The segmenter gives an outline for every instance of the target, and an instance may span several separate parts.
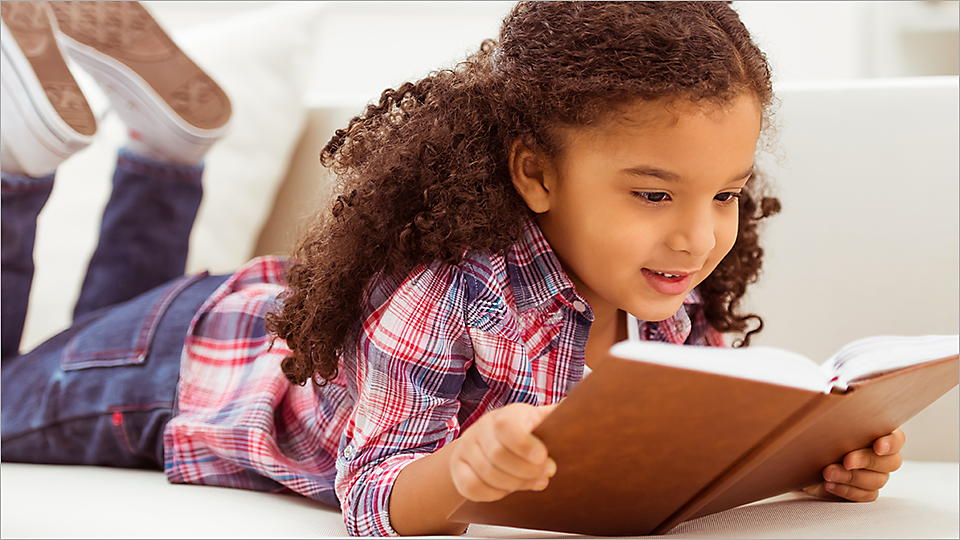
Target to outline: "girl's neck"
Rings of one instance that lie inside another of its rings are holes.
[[[603,337],[615,342],[627,339],[627,322],[626,314],[623,310],[615,309],[611,315],[598,317],[596,311],[594,321],[591,326],[590,337],[592,338],[596,335],[598,338]]]
[[[595,319],[591,327],[587,342],[585,354],[585,363],[592,369],[596,369],[597,365],[601,362],[613,344],[627,339],[626,314],[621,310],[617,309],[612,316],[605,319]],[[600,325],[596,325],[599,320]]]

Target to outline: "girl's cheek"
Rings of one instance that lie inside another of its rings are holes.
[[[737,224],[736,221],[723,228],[718,235],[717,243],[717,247],[712,257],[718,262],[724,258],[732,249],[736,241],[737,235]]]

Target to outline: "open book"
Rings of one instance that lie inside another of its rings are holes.
[[[739,349],[672,345],[660,342],[624,341],[612,346],[610,354],[623,358],[767,382],[828,393],[834,388],[846,390],[850,382],[861,380],[900,368],[958,354],[959,335],[930,335],[926,336],[875,336],[856,340],[845,345],[820,365],[802,354],[775,347],[759,346]]]
[[[665,533],[681,522],[822,482],[821,470],[853,450],[869,446],[878,437],[886,435],[958,384],[958,335],[878,336],[852,341],[820,365],[802,355],[775,347],[715,348],[628,340],[612,346],[607,356],[533,432],[546,446],[559,467],[546,491],[517,491],[498,501],[481,503],[466,501],[447,518],[455,522],[480,523],[598,535],[640,535]]]

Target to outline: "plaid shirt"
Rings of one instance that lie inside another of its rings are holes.
[[[273,256],[255,258],[234,273],[198,310],[186,335],[175,414],[164,430],[165,472],[170,482],[214,485],[277,492],[292,491],[342,509],[347,532],[355,536],[398,536],[389,521],[388,504],[393,483],[403,467],[449,443],[487,411],[515,402],[546,406],[563,398],[583,378],[585,347],[594,312],[577,292],[534,220],[526,220],[523,238],[503,257],[486,252],[471,253],[457,266],[441,263],[418,266],[401,280],[380,279],[371,283],[364,296],[363,324],[357,345],[341,360],[340,375],[324,388],[289,384],[278,364],[291,351],[279,338],[271,350],[263,316],[275,307],[289,260]],[[724,347],[723,337],[702,316],[699,293],[694,289],[676,315],[662,322],[640,322],[641,339]]]

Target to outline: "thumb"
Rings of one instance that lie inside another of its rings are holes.
[[[544,416],[550,413],[558,407],[566,398],[566,396],[555,403],[549,405],[545,405],[537,407],[537,409],[543,410]]]
[[[559,406],[560,402],[558,402],[553,404],[544,406],[537,406],[533,408],[533,419],[536,424],[540,422],[548,416]]]

